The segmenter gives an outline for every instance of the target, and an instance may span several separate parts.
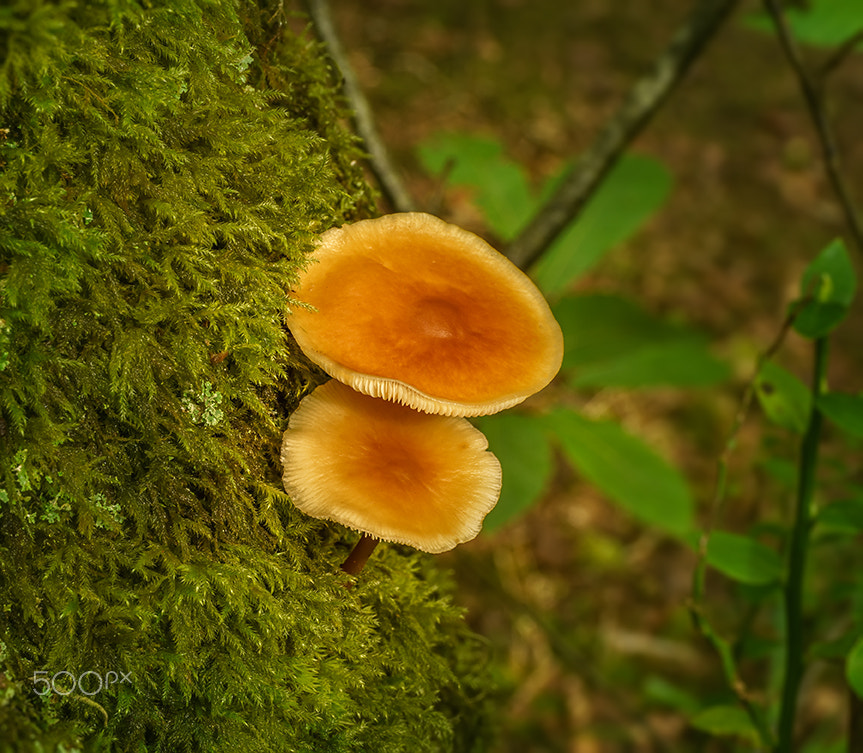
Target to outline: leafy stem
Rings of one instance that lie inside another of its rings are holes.
[[[821,431],[822,418],[818,405],[818,396],[823,393],[828,352],[828,342],[826,336],[815,339],[815,352],[812,385],[812,402],[806,430],[802,441],[794,518],[788,552],[788,570],[785,588],[785,621],[786,629],[785,676],[782,693],[776,753],[791,753],[798,694],[804,670],[803,597],[803,587],[810,534],[813,522],[812,508]]]
[[[706,614],[704,605],[707,567],[707,551],[711,534],[719,518],[726,497],[729,464],[743,426],[755,396],[757,379],[766,363],[779,350],[793,326],[800,309],[812,301],[812,293],[808,292],[792,305],[780,329],[768,347],[759,354],[754,371],[747,384],[737,409],[731,429],[718,462],[717,476],[706,525],[699,539],[689,609],[694,626],[710,644],[720,658],[726,681],[758,732],[760,744],[765,747],[773,747],[773,737],[762,711],[750,700],[750,693],[738,672],[731,643],[716,632]]]

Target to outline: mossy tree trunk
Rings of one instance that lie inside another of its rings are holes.
[[[288,416],[315,378],[286,335],[287,292],[317,233],[342,221],[369,215],[374,208],[325,56],[281,3],[110,0],[55,3],[21,0],[0,10],[0,512],[0,750],[229,751],[407,751],[468,749],[485,734],[487,674],[482,650],[446,594],[447,585],[427,559],[391,547],[380,554],[351,591],[338,567],[356,537],[297,513],[280,487],[277,451]]]

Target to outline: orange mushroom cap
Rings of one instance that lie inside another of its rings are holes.
[[[563,353],[563,335],[541,293],[525,274],[478,236],[426,213],[399,213],[327,230],[312,257],[314,261],[302,274],[293,295],[303,306],[295,306],[287,323],[302,351],[330,375],[365,394],[396,402],[430,413],[464,416],[491,414],[515,405],[547,385],[559,370]]]
[[[430,553],[444,552],[478,535],[484,517],[497,503],[501,486],[501,467],[496,457],[487,450],[487,438],[465,419],[420,413],[400,405],[359,393],[332,379],[303,399],[291,418],[282,442],[283,485],[297,507],[308,515],[337,522],[387,541],[406,544]]]

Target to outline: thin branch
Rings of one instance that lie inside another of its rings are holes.
[[[794,40],[780,4],[775,0],[764,0],[765,8],[772,19],[783,51],[788,62],[795,74],[815,128],[821,146],[825,169],[832,187],[840,202],[853,240],[859,251],[863,252],[863,232],[857,212],[840,170],[837,144],[823,106],[821,89],[817,87],[804,66],[798,47]]]
[[[818,80],[822,81],[842,65],[847,58],[863,43],[863,28],[852,35],[834,51],[832,55],[822,64],[818,71]]]
[[[637,81],[614,117],[605,125],[592,146],[579,158],[565,181],[519,236],[510,245],[505,254],[523,270],[536,261],[562,231],[579,213],[605,176],[675,87],[736,5],[738,0],[697,0],[690,17],[676,33],[668,47],[655,62],[651,71]]]
[[[745,422],[755,397],[758,378],[767,362],[778,352],[788,335],[801,309],[812,301],[812,293],[808,292],[792,304],[778,332],[767,348],[758,354],[752,375],[746,385],[718,463],[717,480],[708,513],[707,523],[699,544],[698,554],[702,561],[705,556],[710,533],[717,523],[725,501],[728,469],[732,455],[737,446],[739,434]]]
[[[402,181],[385,145],[377,130],[371,108],[359,85],[357,78],[345,53],[335,29],[327,0],[307,0],[307,10],[312,20],[317,34],[327,47],[329,53],[342,75],[344,92],[354,113],[354,121],[357,132],[363,140],[368,153],[371,169],[377,180],[386,199],[396,211],[413,211],[415,204],[409,192]]]

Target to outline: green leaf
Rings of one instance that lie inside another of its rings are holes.
[[[484,520],[483,531],[492,532],[523,513],[535,502],[547,485],[552,471],[552,452],[545,428],[539,418],[517,413],[504,413],[475,420],[475,424],[488,438],[490,450],[496,455],[502,466],[503,480],[500,501]]]
[[[789,372],[771,361],[766,361],[756,379],[755,387],[757,396],[763,411],[772,422],[781,427],[802,434],[805,430],[811,408],[811,392],[802,382]]]
[[[567,456],[580,473],[624,509],[642,522],[678,537],[685,538],[693,531],[693,502],[690,490],[684,477],[651,449],[641,440],[627,433],[615,422],[589,420],[571,411],[560,410],[546,417],[549,426],[557,435]]]
[[[562,369],[572,372],[568,380],[576,387],[593,387],[614,386],[634,388],[658,385],[699,386],[714,384],[728,376],[727,366],[710,354],[706,338],[694,330],[666,322],[645,312],[633,302],[613,295],[592,294],[566,297],[552,307],[564,333],[565,351]]]
[[[844,530],[855,533],[863,530],[863,498],[853,498],[855,499],[840,500],[825,506],[818,513],[816,522],[821,525],[832,528]]]
[[[845,668],[847,681],[858,697],[863,698],[863,638],[859,638],[847,656]]]
[[[844,319],[853,300],[856,289],[856,279],[854,267],[844,243],[840,240],[835,240],[806,268],[801,283],[801,296],[811,295],[815,299],[803,305],[794,322],[794,329],[803,336],[814,339],[825,336]]]
[[[553,306],[553,311],[565,334],[564,369],[600,363],[617,358],[622,354],[638,348],[645,342],[663,342],[672,338],[674,333],[670,325],[648,314],[632,301],[614,295],[602,294],[568,295]]]
[[[835,661],[845,659],[853,647],[856,640],[856,631],[852,631],[839,636],[821,641],[814,641],[810,646],[807,652],[807,656],[812,660],[824,660]]]
[[[783,576],[783,566],[780,556],[772,549],[754,539],[725,531],[713,531],[708,542],[707,563],[731,579],[750,585],[767,585],[776,582]]]
[[[817,404],[822,413],[843,430],[856,437],[863,437],[863,395],[853,395],[845,393],[833,392],[819,396]]]
[[[798,478],[798,469],[796,463],[784,458],[772,457],[767,457],[759,465],[775,482],[789,490],[795,488]]]
[[[695,714],[700,704],[698,696],[682,685],[676,684],[657,674],[650,674],[646,679],[642,687],[642,694],[647,700],[682,712],[686,714]]]
[[[663,205],[671,191],[672,179],[669,170],[658,160],[642,155],[628,154],[623,157],[608,175],[575,222],[569,226],[533,268],[532,273],[540,288],[549,296],[561,293],[577,278],[593,267],[605,253],[629,238]]]
[[[437,133],[419,146],[418,155],[423,166],[429,173],[439,176],[445,175],[449,185],[463,186],[472,190],[475,203],[482,211],[488,224],[500,238],[507,240],[512,239],[531,217],[538,203],[538,199],[531,192],[525,172],[521,166],[504,155],[502,144],[496,139],[465,133]]]
[[[801,42],[820,47],[833,47],[842,44],[863,28],[863,8],[858,0],[809,0],[804,7],[788,7],[785,12],[788,23],[793,35]],[[774,27],[772,21],[766,13],[760,12],[751,15],[748,19],[748,25],[759,30],[772,31]]]
[[[757,730],[746,712],[738,706],[718,705],[703,710],[690,719],[690,724],[695,728],[713,735],[730,735],[757,736]]]
[[[697,387],[711,385],[723,380],[728,374],[727,367],[710,354],[705,339],[695,337],[655,345],[647,344],[634,351],[607,362],[586,367],[573,374],[570,383],[577,387],[605,387],[609,386],[633,388],[666,385],[685,387]]]

